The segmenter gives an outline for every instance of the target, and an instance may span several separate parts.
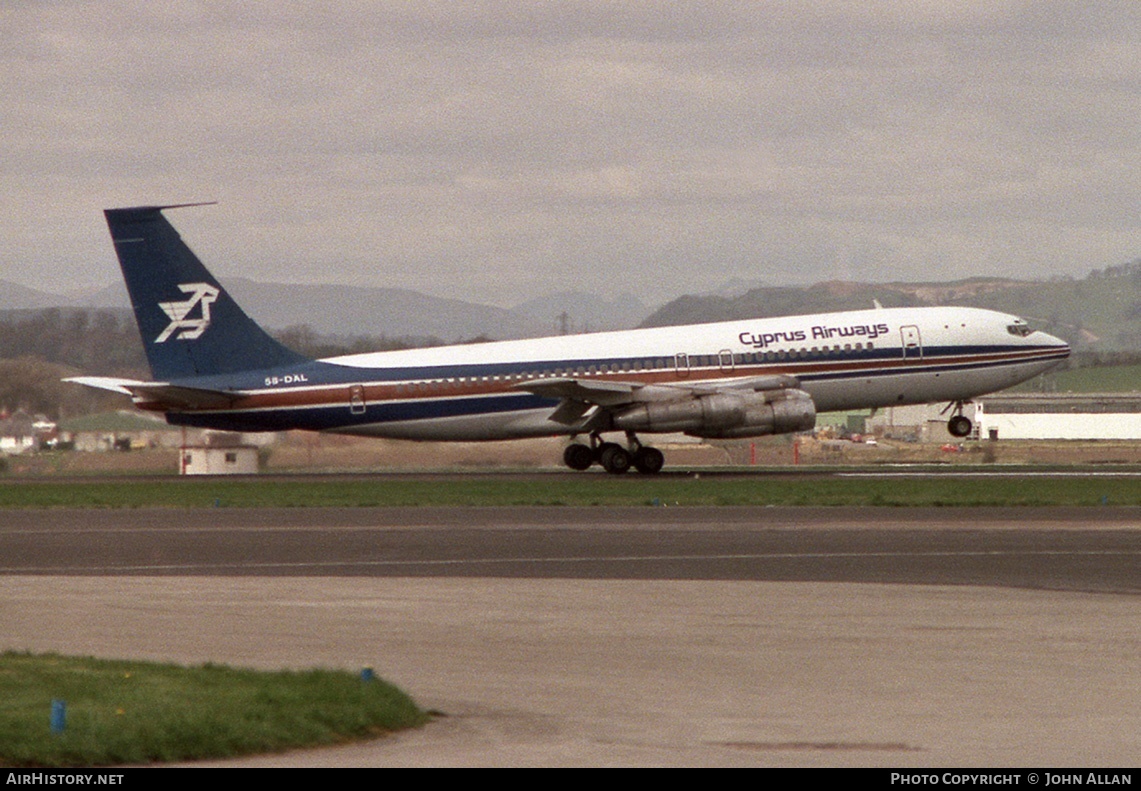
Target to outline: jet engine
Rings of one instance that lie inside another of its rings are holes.
[[[736,392],[728,390],[677,400],[634,404],[613,414],[612,422],[614,429],[655,433],[683,432],[692,436],[721,439],[750,437],[810,430],[815,426],[816,409],[811,396],[804,390],[790,388],[777,390]]]

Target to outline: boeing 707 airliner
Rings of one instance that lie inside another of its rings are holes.
[[[886,308],[359,354],[312,360],[281,345],[245,314],[179,236],[162,212],[178,206],[144,206],[104,211],[150,365],[153,381],[87,376],[67,380],[129,395],[141,409],[162,412],[170,424],[252,432],[298,429],[414,440],[471,441],[566,435],[574,439],[564,452],[564,464],[579,471],[598,464],[610,473],[661,471],[664,454],[639,440],[639,435],[680,432],[702,438],[743,438],[811,430],[818,412],[939,402],[950,404],[949,432],[966,437],[973,428],[962,407],[969,399],[1015,385],[1051,368],[1070,354],[1067,344],[1008,314],[961,307]],[[603,439],[616,431],[622,442]]]

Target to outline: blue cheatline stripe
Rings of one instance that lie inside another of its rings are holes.
[[[1056,357],[1061,360],[1069,354],[1058,353],[1053,355],[1041,355],[960,363],[941,363],[926,357],[922,362],[892,368],[864,369],[849,371],[836,371],[791,373],[804,383],[838,380],[868,378],[896,375],[906,375],[937,372],[942,373],[958,372],[1048,361]]]
[[[352,414],[347,399],[344,404],[316,406],[307,406],[251,411],[168,413],[167,419],[171,424],[241,431],[281,431],[293,429],[326,430],[371,424],[481,415],[491,415],[532,409],[555,408],[559,401],[524,393],[475,398],[439,398],[427,400],[369,403],[363,413]]]

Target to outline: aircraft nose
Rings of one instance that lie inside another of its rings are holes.
[[[1071,348],[1069,344],[1063,340],[1047,333],[1042,332],[1042,341],[1048,346],[1053,348],[1057,353],[1063,357],[1068,357],[1071,353]]]

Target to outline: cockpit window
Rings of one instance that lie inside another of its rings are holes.
[[[1007,326],[1007,331],[1011,334],[1020,337],[1026,337],[1034,331],[1026,324],[1026,322],[1020,319]]]

